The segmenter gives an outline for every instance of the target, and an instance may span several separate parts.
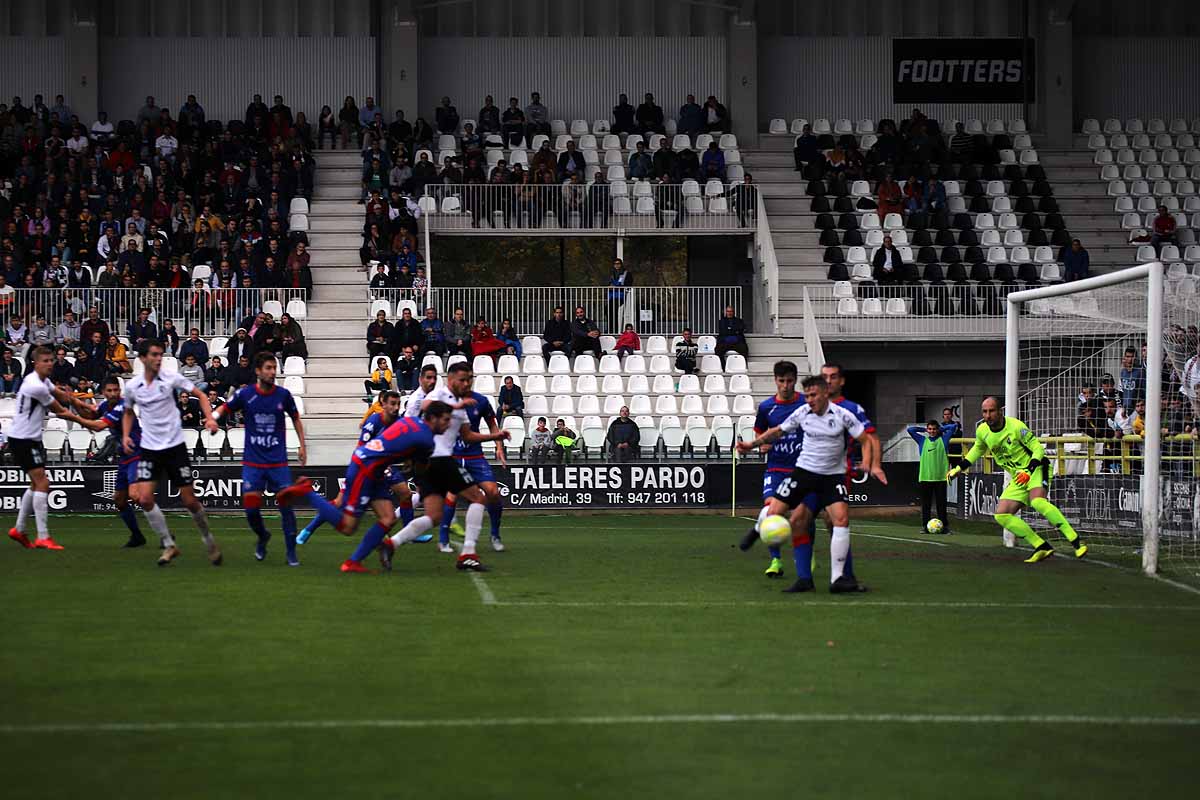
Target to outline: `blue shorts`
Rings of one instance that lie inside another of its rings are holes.
[[[775,491],[779,483],[790,475],[791,471],[789,467],[786,471],[775,472],[768,469],[764,474],[762,497],[764,504],[775,495]],[[814,516],[824,507],[817,494],[813,492],[803,498],[802,502]]]
[[[242,492],[261,492],[267,490],[275,492],[292,484],[292,480],[289,467],[285,466],[275,467],[257,467],[243,464],[242,477]]]
[[[139,460],[136,456],[128,461],[120,462],[117,472],[115,487],[115,491],[127,491],[130,485],[137,482],[137,475]]]
[[[361,518],[374,500],[391,500],[393,496],[391,487],[388,482],[386,472],[382,472],[377,476],[372,475],[360,465],[352,462],[348,467],[345,477],[346,482],[340,510]]]
[[[485,457],[481,456],[473,456],[471,457],[459,457],[457,459],[470,475],[476,483],[491,482],[495,482],[494,472],[491,465]]]
[[[384,482],[390,487],[402,484],[407,485],[408,479],[403,470],[394,465],[389,467],[385,470],[384,477]]]

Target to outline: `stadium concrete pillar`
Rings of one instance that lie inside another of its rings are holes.
[[[229,36],[250,38],[260,36],[263,31],[263,12],[262,3],[257,1],[246,2],[242,0],[238,0],[228,4],[228,15],[226,21],[226,31]]]
[[[584,4],[584,25],[586,34],[601,37],[611,37],[618,35],[618,15],[614,12],[614,8],[608,4],[596,3],[592,2]]]
[[[946,22],[951,36],[966,38],[974,35],[975,23],[975,7],[973,3],[963,2],[952,2],[947,10],[947,17]]]
[[[360,37],[370,35],[370,0],[339,0],[334,10],[334,34],[340,36]]]
[[[655,7],[657,18],[657,29],[665,36],[689,36],[691,30],[690,5],[679,0],[656,0]]]
[[[637,37],[651,37],[655,36],[654,3],[648,2],[636,2],[628,6],[626,16],[622,21],[622,32]]]
[[[550,35],[566,37],[583,35],[579,4],[574,2],[551,2],[549,6],[549,20],[548,27]]]
[[[149,6],[149,0],[128,0],[114,5],[116,20],[116,36],[121,37],[144,37],[150,35],[149,28],[150,15]]]
[[[396,110],[405,110],[407,120],[416,120],[418,109],[418,58],[419,36],[418,24],[411,0],[383,0],[379,4],[381,16],[378,27],[380,42],[379,86],[377,90],[380,104],[385,110],[385,121],[390,122],[394,118]]]
[[[332,34],[332,23],[333,5],[332,0],[299,0],[296,9],[296,32],[303,36],[327,36]],[[267,24],[266,19],[267,7],[275,4],[269,1],[264,4],[264,29]],[[277,35],[286,35],[281,33]]]
[[[514,0],[512,4],[512,36],[536,37],[547,35],[547,13],[546,4],[539,0]],[[636,7],[649,5],[645,3],[638,3]]]
[[[152,35],[156,37],[185,37],[189,35],[189,20],[188,3],[184,0],[159,0],[152,5],[153,22]]]
[[[65,100],[86,127],[96,118],[99,107],[99,41],[96,5],[85,0],[76,0],[73,4],[74,13],[66,20],[62,35],[66,37],[67,63],[67,84],[65,90]]]
[[[190,35],[197,37],[211,38],[224,36],[224,9],[221,4],[209,2],[191,3],[190,10]]]
[[[11,13],[12,34],[28,38],[44,38],[47,34],[47,5],[39,0],[15,0],[9,8],[5,7],[2,13]]]
[[[738,14],[730,14],[727,39],[727,87],[728,97],[722,100],[729,110],[732,123],[731,128],[742,147],[756,147],[758,142],[759,123],[758,102],[758,44],[757,25],[753,18],[742,19]]]
[[[1073,54],[1073,28],[1071,13],[1075,4],[1073,0],[1051,0],[1046,4],[1037,24],[1031,24],[1031,34],[1039,39],[1037,58],[1038,107],[1040,127],[1045,131],[1047,142],[1051,147],[1072,147],[1074,133]]]

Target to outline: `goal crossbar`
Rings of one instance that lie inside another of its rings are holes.
[[[1006,413],[1016,413],[1019,408],[1020,342],[1020,321],[1023,305],[1032,301],[1076,294],[1145,279],[1147,283],[1146,373],[1156,379],[1146,381],[1146,409],[1144,443],[1144,485],[1147,490],[1141,492],[1143,533],[1142,568],[1147,575],[1157,572],[1160,523],[1161,425],[1161,408],[1162,388],[1157,376],[1161,375],[1164,354],[1163,341],[1163,297],[1164,265],[1156,261],[1073,282],[1013,292],[1007,295],[1005,379],[1005,399]]]

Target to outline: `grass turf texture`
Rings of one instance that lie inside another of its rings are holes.
[[[784,582],[764,579],[765,549],[746,555],[732,547],[749,522],[712,516],[509,515],[504,526],[509,553],[480,550],[492,570],[480,585],[429,544],[401,548],[393,575],[343,575],[335,571],[354,543],[325,528],[301,549],[303,568],[287,569],[278,532],[265,564],[252,559],[253,538],[239,516],[214,518],[227,565],[212,569],[188,519],[170,518],[185,555],[168,569],[154,567],[158,549],[120,550],[126,534],[116,517],[52,519],[60,553],[0,548],[0,576],[8,602],[0,640],[0,750],[6,798],[43,797],[619,797],[853,796],[864,797],[1129,797],[1191,785],[1196,725],[1135,725],[1128,717],[1200,717],[1199,596],[1122,571],[1055,558],[1038,565],[1021,564],[1022,550],[1003,550],[992,527],[965,525],[952,537],[922,537],[915,519],[860,523],[854,544],[857,572],[874,591],[864,596],[828,596],[827,536],[819,534],[817,594],[782,596]],[[747,719],[772,714],[857,714],[853,721]],[[1013,720],[1027,716],[1088,715],[1110,719],[1069,723]],[[108,723],[166,723],[163,729],[95,730]],[[355,722],[331,727],[280,727],[289,720]],[[82,725],[77,730],[31,731],[29,725]],[[925,714],[967,716],[958,720],[911,721]]]

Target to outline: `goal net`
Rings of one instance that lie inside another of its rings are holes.
[[[1009,300],[1005,412],[1024,421],[1043,442],[1055,476],[1050,486],[1050,500],[1059,507],[1092,548],[1140,558],[1143,568],[1194,576],[1200,566],[1200,509],[1195,414],[1186,370],[1200,370],[1200,361],[1189,361],[1197,352],[1198,304],[1194,293],[1181,292],[1174,281],[1164,286],[1161,264],[1149,264],[1082,281],[1010,294]],[[1026,518],[1036,528],[1050,526],[1036,514]]]

